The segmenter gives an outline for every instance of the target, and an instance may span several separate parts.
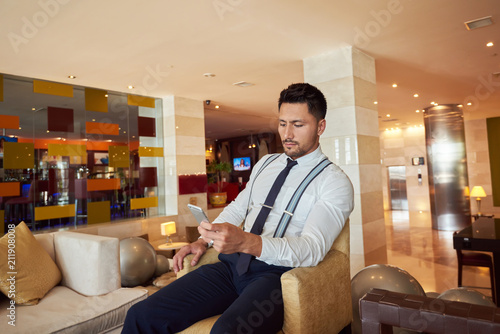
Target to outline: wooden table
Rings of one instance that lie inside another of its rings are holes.
[[[494,279],[495,285],[491,292],[495,294],[497,306],[500,306],[500,225],[500,219],[496,218],[492,218],[480,217],[471,225],[463,229],[453,236],[453,243],[454,249],[461,250],[484,251],[493,253],[494,273]]]

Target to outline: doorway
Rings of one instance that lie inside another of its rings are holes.
[[[406,186],[406,166],[388,166],[389,188],[389,194],[391,206],[391,210],[400,210],[398,211],[408,210],[408,204]]]

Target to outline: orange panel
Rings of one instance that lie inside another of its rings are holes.
[[[20,196],[20,182],[0,182],[0,197],[16,196]]]
[[[119,125],[117,124],[108,123],[90,122],[86,122],[86,133],[100,134],[117,135],[119,134]]]
[[[111,190],[120,189],[120,179],[88,179],[87,182],[87,191],[96,191]]]
[[[19,130],[19,116],[0,115],[0,128],[11,129]]]

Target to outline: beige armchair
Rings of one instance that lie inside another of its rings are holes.
[[[350,246],[349,221],[348,221],[322,262],[314,267],[295,268],[283,274],[281,278],[284,304],[284,324],[281,333],[291,334],[298,333],[302,334],[313,333],[337,333],[352,322],[350,271]],[[211,248],[201,259],[195,267],[190,266],[192,255],[184,259],[184,269],[178,273],[178,277],[184,275],[202,265],[217,262],[218,253]],[[183,334],[197,334],[208,333],[219,316],[215,316],[198,322],[181,332]]]

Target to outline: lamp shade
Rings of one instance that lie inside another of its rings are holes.
[[[175,234],[176,232],[176,226],[174,221],[170,221],[172,222],[166,222],[161,224],[161,235],[167,235]]]
[[[470,194],[471,197],[486,197],[486,194],[482,186],[474,186]]]

